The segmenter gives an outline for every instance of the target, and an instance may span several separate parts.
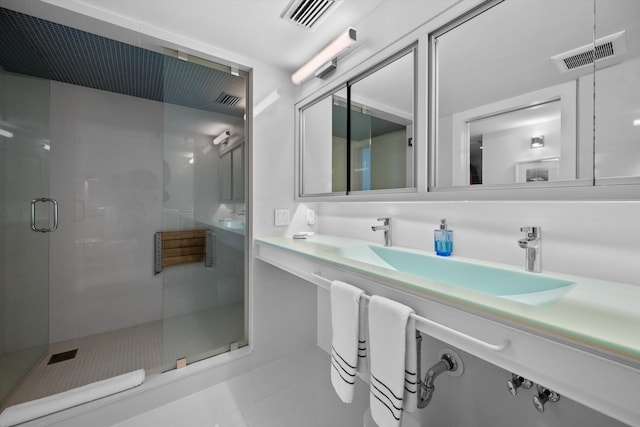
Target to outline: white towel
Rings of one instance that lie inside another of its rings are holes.
[[[368,325],[369,329],[369,353],[371,374],[370,395],[370,405],[372,417],[379,427],[399,427],[403,409],[413,410],[409,405],[415,405],[407,395],[415,395],[415,325],[409,324],[410,315],[414,312],[411,308],[404,305],[379,296],[372,296],[369,305]],[[407,346],[409,334],[414,338],[413,345]],[[408,352],[412,352],[412,357],[408,358],[414,362],[407,363]],[[404,384],[407,379],[414,383],[412,389],[410,383]],[[407,397],[408,402],[405,402],[405,389]]]
[[[364,291],[341,281],[333,281],[330,288],[331,308],[332,336],[331,363],[331,381],[336,392],[343,402],[350,403],[353,398],[359,350],[360,297]]]
[[[138,386],[144,382],[145,376],[145,372],[142,368],[128,373],[96,382],[46,397],[8,407],[0,415],[0,426],[3,427],[13,426],[101,398]]]

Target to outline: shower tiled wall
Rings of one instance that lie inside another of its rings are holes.
[[[162,278],[152,274],[153,256],[153,233],[162,227],[162,209],[163,111],[161,103],[60,83],[52,83],[52,166],[53,176],[51,188],[61,207],[61,223],[58,232],[52,234],[51,251],[55,256],[51,263],[51,309],[50,340],[54,342],[125,327],[159,319],[162,313]]]
[[[213,132],[208,126],[224,120],[242,128],[242,120],[177,106],[52,81],[51,192],[60,203],[60,229],[51,237],[51,316],[50,341],[55,342],[126,327],[161,319],[165,314],[163,284],[163,274],[153,275],[153,235],[157,230],[202,227],[193,220],[211,221],[216,208],[218,177],[216,171],[217,153],[214,149],[205,156],[201,153]],[[193,294],[181,299],[180,314],[202,308],[202,304],[210,301],[211,288],[190,284],[189,275],[179,279],[181,291]],[[196,166],[197,179],[207,182],[206,186],[194,184]],[[195,151],[196,164],[188,163]]]

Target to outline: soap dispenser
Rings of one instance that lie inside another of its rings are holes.
[[[442,256],[450,256],[453,250],[453,230],[449,230],[445,219],[441,219],[441,221],[439,229],[434,230],[434,248],[437,255]]]

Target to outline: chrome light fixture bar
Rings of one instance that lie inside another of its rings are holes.
[[[219,144],[224,142],[228,139],[230,135],[230,131],[229,130],[225,130],[224,132],[219,135],[213,140],[213,144],[215,145],[219,145]]]
[[[211,143],[207,144],[202,151],[203,151],[203,154],[207,154],[215,145],[218,145],[226,142],[230,135],[230,131],[227,129],[219,135],[213,139]]]
[[[292,74],[291,79],[293,83],[297,85],[313,74],[320,67],[336,58],[337,56],[356,42],[356,30],[351,26],[314,56],[306,63],[295,72]]]

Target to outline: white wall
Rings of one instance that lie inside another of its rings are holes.
[[[560,129],[560,119],[534,125],[526,126],[483,134],[483,147],[482,154],[483,166],[482,184],[493,184],[516,183],[516,163],[536,161],[542,159],[561,158]],[[544,147],[532,149],[531,144],[532,135],[544,135]],[[553,179],[550,174],[549,180],[558,180],[557,172]]]
[[[331,140],[332,136],[332,124],[333,96],[329,96],[305,110],[301,118],[303,121],[303,130],[305,143],[302,153],[303,163],[302,191],[306,194],[324,194],[332,192],[332,151],[326,149],[325,142]]]
[[[162,227],[163,108],[161,103],[56,82],[52,82],[51,101],[52,121],[51,190],[61,205],[61,221],[59,230],[50,237],[52,258],[50,285],[51,301],[50,340],[54,342],[160,319],[162,312],[162,277],[153,275],[153,233]]]

